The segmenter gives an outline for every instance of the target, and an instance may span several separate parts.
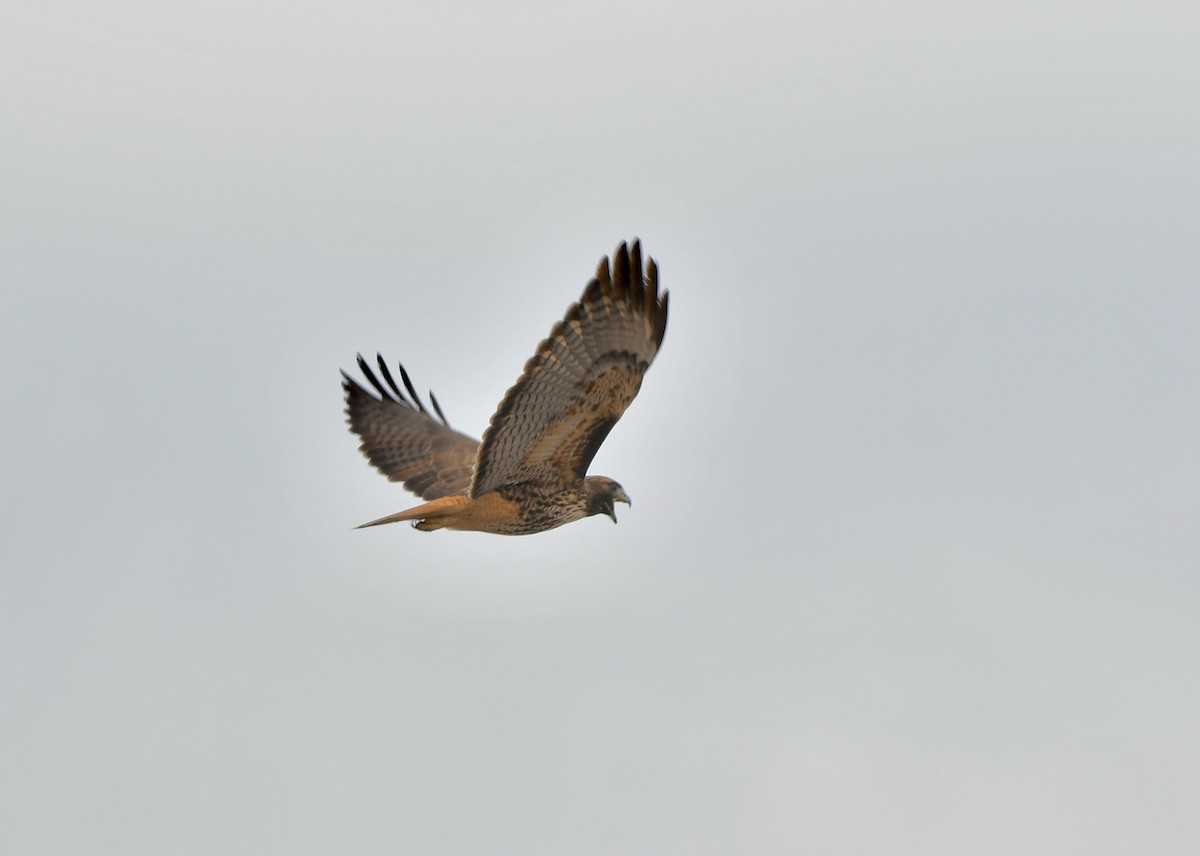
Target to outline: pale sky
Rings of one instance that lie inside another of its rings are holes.
[[[0,11],[0,366],[8,403],[0,488],[0,852],[19,854],[1056,854],[1193,854],[1200,832],[1200,26],[1191,3],[948,2],[504,4],[158,3],[28,3]],[[379,350],[437,395],[454,427],[477,436],[538,342],[580,293],[599,258],[635,235],[658,261],[673,311],[660,359],[592,467],[625,486],[634,506],[525,539],[354,525],[416,503],[369,467],[344,423],[338,371]]]

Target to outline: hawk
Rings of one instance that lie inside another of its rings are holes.
[[[601,513],[616,521],[614,502],[632,503],[621,485],[610,478],[585,474],[599,447],[639,391],[644,375],[661,347],[667,322],[668,293],[659,293],[657,267],[651,258],[643,271],[640,244],[636,239],[629,248],[622,242],[612,257],[601,259],[593,279],[525,365],[522,375],[503,397],[480,442],[451,428],[432,392],[432,413],[424,406],[404,368],[399,366],[402,391],[382,357],[377,355],[378,377],[360,354],[356,360],[374,395],[342,371],[349,428],[362,439],[360,450],[381,473],[426,500],[424,504],[362,524],[359,528],[408,520],[424,532],[443,528],[511,535],[533,534]]]

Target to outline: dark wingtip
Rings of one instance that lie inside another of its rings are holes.
[[[609,256],[603,256],[597,266],[594,281],[601,284],[606,284],[612,282],[612,273]]]
[[[630,281],[630,275],[631,261],[629,252],[626,244],[622,242],[614,253],[613,260],[613,282],[619,288],[627,288]]]
[[[415,404],[418,410],[422,412],[426,412],[425,408],[419,397],[403,364],[398,363],[398,367],[400,372],[402,381],[412,400]]]
[[[669,292],[665,291],[661,295],[659,302],[660,309],[656,316],[654,334],[657,346],[661,347],[664,338],[667,325],[669,301]]]
[[[446,427],[450,427],[448,422],[436,397],[431,389],[429,392],[429,397],[433,407],[438,416]]]

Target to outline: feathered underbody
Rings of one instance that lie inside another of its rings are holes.
[[[533,534],[598,514],[606,514],[616,523],[614,502],[631,503],[621,486],[607,477],[589,475],[579,485],[564,489],[526,483],[502,488],[475,498],[459,495],[443,497],[405,511],[363,524],[359,528],[408,520],[419,530],[430,531],[443,528],[489,532],[494,534],[517,535]]]
[[[408,520],[423,531],[445,528],[515,535],[536,533],[600,513],[616,521],[614,503],[631,503],[620,484],[606,477],[585,475],[595,453],[639,390],[644,375],[661,345],[667,320],[667,293],[658,294],[656,266],[652,258],[643,272],[639,242],[620,246],[610,262],[604,258],[578,303],[573,304],[526,364],[523,374],[503,398],[481,442],[451,429],[432,393],[433,414],[425,408],[402,365],[399,369],[404,392],[379,356],[379,378],[360,355],[357,363],[377,395],[369,392],[343,372],[347,414],[351,430],[362,438],[360,449],[378,470],[428,501],[422,505],[366,523],[363,527]]]

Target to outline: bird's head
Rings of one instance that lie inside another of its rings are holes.
[[[590,476],[585,479],[585,489],[587,497],[587,515],[605,514],[611,518],[613,522],[617,522],[614,507],[614,502],[622,502],[631,506],[631,501],[620,484],[609,478],[601,476]]]

